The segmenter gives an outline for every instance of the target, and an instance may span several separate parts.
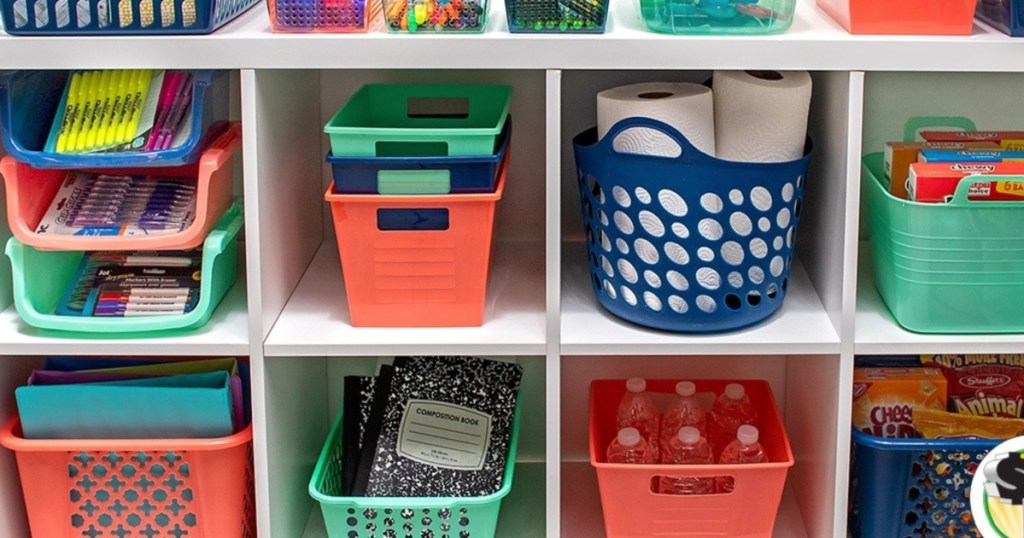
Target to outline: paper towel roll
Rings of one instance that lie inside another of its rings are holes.
[[[804,150],[812,85],[810,75],[804,71],[716,71],[713,76],[715,130],[717,157],[725,160],[749,162],[784,162],[801,158]]]
[[[699,84],[687,83],[643,83],[613,88],[600,92],[597,97],[598,135],[600,139],[620,120],[632,117],[645,117],[665,122],[678,130],[699,150],[711,156],[715,156],[714,108],[711,89]],[[653,129],[635,128],[623,132],[614,142],[615,149],[622,152],[674,157],[680,155],[680,148],[671,138]]]

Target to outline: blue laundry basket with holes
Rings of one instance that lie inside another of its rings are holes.
[[[785,297],[811,148],[809,140],[802,159],[779,163],[745,163],[725,161],[703,154],[668,124],[646,118],[628,118],[617,123],[600,142],[593,128],[575,137],[574,144],[592,286],[600,304],[616,316],[637,324],[667,331],[699,333],[731,330],[757,323],[779,309]],[[659,130],[677,143],[682,154],[673,158],[620,153],[613,148],[613,139],[631,127]]]
[[[995,440],[941,439],[888,439],[875,437],[854,429],[852,435],[849,525],[851,538],[873,538],[931,536],[946,536],[951,523],[955,530],[953,536],[964,537],[975,536],[969,496],[972,478],[985,454],[1003,441]]]

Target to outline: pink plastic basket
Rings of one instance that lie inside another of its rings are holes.
[[[721,394],[728,383],[740,383],[745,387],[759,413],[758,424],[762,444],[769,457],[769,463],[740,465],[648,465],[610,464],[606,462],[606,449],[616,434],[616,410],[625,391],[625,380],[594,380],[591,385],[590,408],[590,447],[591,463],[597,474],[607,536],[611,538],[633,538],[659,536],[679,536],[684,529],[687,536],[758,537],[771,538],[788,471],[794,461],[781,416],[768,383],[760,380],[695,380],[697,391]],[[735,480],[733,493],[689,496],[664,495],[653,492],[659,477],[664,475],[695,477],[731,476]],[[676,380],[647,380],[648,392],[669,394],[674,391]]]

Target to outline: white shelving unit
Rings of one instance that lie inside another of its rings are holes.
[[[210,37],[16,38],[0,34],[0,69],[152,67],[237,69],[244,152],[237,191],[245,198],[244,274],[206,327],[188,336],[95,340],[45,334],[22,323],[11,306],[9,267],[0,262],[0,415],[13,411],[13,390],[46,355],[248,355],[253,363],[255,453],[260,537],[309,538],[326,536],[318,508],[305,491],[316,458],[341,402],[343,376],[373,372],[380,361],[401,354],[470,354],[518,361],[525,368],[523,428],[513,491],[503,506],[498,537],[600,538],[603,530],[594,474],[588,463],[586,413],[589,380],[610,377],[762,378],[771,381],[796,457],[776,527],[775,538],[838,538],[846,535],[850,403],[854,354],[1020,351],[1024,336],[941,337],[911,334],[896,325],[875,292],[865,258],[871,239],[861,232],[860,156],[902,136],[902,121],[912,115],[961,114],[991,128],[1019,128],[1024,122],[1019,96],[1024,88],[1024,44],[978,23],[970,38],[851,36],[809,2],[801,1],[791,31],[771,37],[673,37],[644,32],[633,0],[614,0],[606,35],[508,35],[501,2],[493,2],[486,33],[472,36],[332,35],[275,35],[262,5]],[[641,80],[705,80],[713,69],[809,69],[815,78],[810,131],[815,143],[789,296],[780,312],[755,327],[717,335],[676,335],[634,327],[601,311],[587,283],[571,137],[595,124],[594,96],[599,89]],[[460,329],[354,329],[350,325],[330,212],[323,199],[329,176],[322,125],[360,85],[379,82],[469,82],[513,85],[515,129],[511,172],[498,215],[485,326]],[[0,449],[0,536],[28,537],[12,455]],[[2,217],[0,241],[10,236]]]

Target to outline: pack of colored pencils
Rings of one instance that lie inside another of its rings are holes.
[[[193,75],[186,71],[134,70],[74,71],[68,79],[61,105],[54,119],[46,151],[62,154],[74,154],[104,152],[158,151],[173,148],[183,143],[191,129],[193,86]]]

